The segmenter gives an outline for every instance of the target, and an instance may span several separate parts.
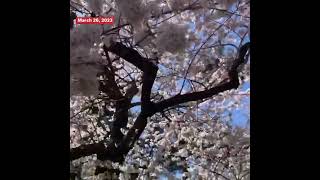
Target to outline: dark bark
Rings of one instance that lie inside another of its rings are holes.
[[[97,175],[101,173],[109,172],[111,174],[115,173],[117,176],[119,175],[121,171],[117,169],[109,169],[111,168],[97,166],[95,171],[95,175]]]
[[[238,72],[237,70],[239,66],[245,62],[245,56],[251,43],[247,43],[240,48],[238,58],[234,62],[228,73],[229,77],[229,80],[207,90],[179,95],[170,98],[157,103],[150,102],[151,89],[155,80],[158,69],[159,68],[147,59],[141,56],[138,52],[119,43],[113,43],[110,48],[104,47],[104,49],[117,55],[134,65],[142,71],[143,71],[141,105],[141,111],[134,124],[120,143],[116,145],[111,142],[105,148],[102,143],[87,145],[83,145],[79,147],[71,149],[71,160],[73,160],[85,156],[97,154],[99,160],[109,160],[117,162],[122,162],[125,156],[130,150],[143,131],[147,124],[147,118],[153,116],[156,112],[161,112],[167,108],[183,103],[200,100],[211,97],[225,91],[238,88],[239,84]]]
[[[113,69],[111,64],[109,64],[110,67],[104,69],[104,72],[101,73],[107,77],[102,81],[104,82],[100,82],[99,88],[100,90],[108,95],[110,99],[115,100],[115,106],[116,110],[115,115],[115,120],[112,125],[111,130],[111,138],[114,142],[119,143],[123,137],[123,135],[120,129],[126,127],[126,125],[128,121],[128,110],[130,106],[130,100],[122,94],[114,78],[114,74]]]
[[[105,146],[104,146],[103,142],[98,143],[85,145],[82,145],[76,148],[72,148],[71,151],[70,155],[70,159],[73,160],[83,157],[92,155],[93,154],[97,154],[103,152],[105,150]]]

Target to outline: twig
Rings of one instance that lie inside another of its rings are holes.
[[[102,100],[100,101],[91,103],[91,105],[89,105],[85,107],[84,107],[78,112],[69,118],[72,119],[77,116],[81,113],[87,110],[93,106],[94,105],[102,102]]]
[[[191,66],[193,62],[203,46],[207,43],[212,36],[223,26],[221,25],[214,30],[216,31],[213,31],[210,35],[202,44],[193,57],[190,62],[186,72],[184,78],[181,89],[180,90],[179,94],[181,94],[182,91],[184,87],[186,79],[187,76]],[[223,24],[227,22],[230,18],[231,19],[232,16],[231,16],[225,20]]]

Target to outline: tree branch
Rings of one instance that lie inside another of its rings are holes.
[[[70,151],[70,160],[74,160],[82,157],[89,156],[93,154],[97,154],[103,152],[105,150],[105,146],[104,146],[103,142],[99,142],[97,143],[85,145],[82,145],[78,147],[74,148],[73,147]]]
[[[245,57],[250,45],[249,41],[240,48],[238,57],[232,66],[229,71],[229,81],[212,88],[203,91],[190,93],[182,95],[178,95],[155,104],[150,101],[150,93],[157,73],[158,67],[156,66],[147,59],[142,57],[138,52],[119,43],[115,43],[108,48],[109,51],[114,53],[131,63],[143,71],[143,82],[141,102],[142,110],[131,128],[118,146],[113,143],[109,143],[106,148],[102,141],[98,143],[86,145],[71,149],[71,160],[73,160],[84,156],[88,156],[96,153],[99,160],[106,160],[108,159],[115,162],[119,162],[123,161],[125,156],[133,146],[135,142],[140,136],[147,124],[147,118],[153,116],[156,112],[160,112],[165,109],[186,102],[199,100],[210,97],[224,91],[239,87],[238,71],[237,70],[239,66],[245,62]]]
[[[214,87],[207,90],[197,92],[189,93],[181,95],[179,94],[171,98],[167,99],[155,104],[156,108],[157,108],[157,112],[160,112],[167,108],[183,103],[200,100],[201,99],[208,98],[217,94],[224,91],[234,89],[238,87],[239,86],[239,82],[237,68],[245,61],[245,57],[246,53],[249,48],[250,43],[248,42],[241,47],[239,51],[239,55],[238,57],[233,64],[228,74],[229,74],[229,80],[228,82],[224,82]]]
[[[141,105],[141,112],[135,121],[133,127],[129,130],[127,134],[120,142],[116,144],[112,141],[105,147],[100,146],[103,142],[98,143],[99,147],[95,144],[91,145],[86,145],[78,147],[79,148],[72,149],[71,154],[72,160],[83,156],[77,155],[75,155],[82,151],[84,157],[92,154],[97,154],[99,160],[104,160],[109,159],[109,160],[121,162],[132,147],[135,142],[140,136],[147,124],[147,118],[153,115],[155,111],[153,104],[150,99],[151,90],[157,74],[158,67],[146,58],[142,57],[138,52],[133,49],[129,48],[124,45],[120,43],[112,43],[110,47],[104,46],[105,52],[111,52],[124,59],[138,68],[143,72],[142,80]],[[121,122],[125,122],[120,116],[127,113],[123,113],[128,110],[130,104],[128,104],[128,108],[126,101],[118,105],[124,105],[118,108],[120,113],[118,118],[116,116],[115,124],[117,125]],[[126,125],[127,120],[125,124],[121,124],[115,128],[111,129],[115,133],[119,134],[120,128]]]
[[[111,46],[108,47],[104,45],[103,47],[105,51],[109,51],[119,56],[123,59],[124,59],[138,68],[142,71],[144,71],[150,67],[150,66],[154,66],[153,65],[148,59],[141,56],[137,51],[122,44],[118,42],[114,42]]]
[[[111,159],[115,161],[123,161],[123,156],[127,154],[132,147],[135,142],[140,136],[147,124],[147,118],[151,116],[155,113],[155,109],[153,104],[150,100],[151,90],[157,74],[158,67],[146,58],[142,57],[138,52],[119,43],[115,43],[108,47],[104,46],[104,49],[113,53],[114,53],[127,61],[131,63],[142,71],[143,71],[142,81],[141,104],[141,111],[134,124],[130,129],[127,134],[117,148],[116,144],[109,144],[105,152],[99,155],[99,159],[103,160],[106,159]]]

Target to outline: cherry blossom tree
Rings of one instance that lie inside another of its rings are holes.
[[[232,123],[232,111],[236,109],[248,109],[249,89],[242,86],[250,83],[250,1],[245,0],[79,0],[70,0],[70,154],[70,171],[72,179],[156,179],[164,176],[170,179],[216,179],[245,180],[250,179],[250,138],[249,127],[235,127]],[[75,16],[98,16],[103,17],[114,16],[115,21],[113,25],[74,25]]]

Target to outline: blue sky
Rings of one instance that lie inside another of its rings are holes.
[[[250,96],[246,97],[245,97],[242,102],[243,103],[248,106],[247,109],[237,109],[232,112],[232,124],[235,126],[245,127],[247,124],[248,117],[250,113],[249,111],[250,107]],[[248,82],[249,83],[244,83],[240,89],[242,90],[240,91],[247,91],[245,90],[250,89],[250,83]]]
[[[236,109],[232,111],[232,125],[237,126],[244,127],[247,125],[247,121],[250,113],[249,110],[250,100],[250,96],[249,96],[245,98],[244,99],[242,103],[243,103],[246,105],[248,105],[248,107],[243,109]],[[245,83],[240,87],[241,91],[245,91],[248,89],[250,89],[250,82],[246,82],[248,83]],[[176,171],[172,173],[174,173],[177,179],[181,179],[182,177],[182,172],[178,171]],[[141,106],[136,106],[130,109],[134,112],[140,112],[141,110]],[[132,100],[132,103],[136,102],[140,102],[140,98],[139,96],[135,96]],[[195,24],[191,23],[190,22],[189,26],[192,31],[195,31]],[[244,43],[250,41],[250,37],[248,35],[244,40],[243,44]],[[168,178],[164,176],[161,176],[160,175],[159,180],[168,180]],[[199,34],[203,41],[206,37],[203,36],[203,32],[199,32],[201,33]],[[178,83],[178,88],[180,88],[183,80],[180,79]],[[185,88],[190,88],[189,83],[185,83]],[[79,16],[84,16],[77,12],[76,14]]]
[[[231,123],[235,126],[245,127],[247,123],[249,113],[251,112],[247,111],[251,108],[249,108],[250,102],[250,98],[249,96],[244,98],[243,99],[242,103],[243,103],[246,105],[248,105],[248,107],[244,109],[236,109],[232,111],[232,121]],[[241,91],[245,91],[248,89],[250,89],[250,83],[248,82],[249,83],[244,83],[240,88]],[[141,108],[141,106],[136,106],[130,109],[134,112],[140,112]],[[136,96],[132,99],[132,103],[136,102],[140,102],[140,98],[139,96]]]
[[[232,112],[231,110],[232,116],[231,115],[232,120],[231,123],[234,127],[238,126],[239,127],[245,127],[247,126],[247,122],[250,114],[250,96],[245,96],[247,97],[244,97],[241,103],[244,105],[244,108],[236,109],[235,108]],[[246,82],[240,86],[240,91],[245,91],[249,89],[250,89],[250,82]],[[182,172],[176,171],[174,172],[172,172],[175,176],[178,179],[182,179]],[[168,177],[167,177],[163,175],[159,177],[159,180],[168,180]],[[134,97],[132,101],[133,102],[139,102],[140,100],[140,98],[138,97]],[[247,35],[243,42],[244,43],[250,41],[250,37],[248,36]],[[140,111],[140,106],[138,106],[131,109],[134,111]],[[191,23],[189,25],[190,29],[195,30],[195,25]],[[179,81],[178,83],[178,87],[181,87],[182,83],[182,81]],[[202,34],[201,33],[200,36],[203,40],[204,38]],[[188,88],[188,83],[186,83],[186,88]]]

